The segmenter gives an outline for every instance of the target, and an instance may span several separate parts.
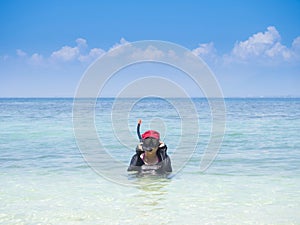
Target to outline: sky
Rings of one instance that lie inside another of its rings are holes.
[[[213,72],[222,90],[225,97],[300,97],[300,1],[293,0],[263,1],[258,0],[248,1],[229,0],[195,1],[188,0],[184,1],[173,0],[159,1],[95,1],[55,0],[49,1],[27,0],[0,1],[0,97],[73,97],[84,73],[89,66],[99,57],[118,46],[128,43],[145,40],[161,40],[177,44],[192,51],[196,56],[201,57]]]

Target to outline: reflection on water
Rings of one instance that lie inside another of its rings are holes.
[[[168,191],[168,186],[171,182],[171,179],[167,179],[165,175],[143,175],[131,174],[131,176],[135,176],[135,179],[133,179],[133,182],[136,187],[136,191],[133,197],[140,206],[141,207],[139,211],[142,215],[146,216],[153,215],[154,211],[164,210],[167,199]]]

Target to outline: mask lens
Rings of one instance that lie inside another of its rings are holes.
[[[158,140],[154,138],[147,138],[143,140],[143,149],[148,151],[154,149],[152,148],[158,147],[159,143],[159,140]]]

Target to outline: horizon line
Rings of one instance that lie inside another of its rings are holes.
[[[170,99],[190,99],[188,98],[195,99],[229,99],[238,98],[247,99],[255,98],[259,99],[276,98],[285,98],[287,99],[292,98],[290,99],[296,98],[300,98],[300,96],[286,95],[282,95],[284,96],[234,96],[214,97],[197,96],[185,97],[181,97],[177,96],[165,97],[163,98]],[[0,99],[94,99],[94,97],[81,97],[61,96],[30,96],[32,97],[26,96],[13,96],[9,97],[3,96],[5,97],[0,96]],[[123,99],[140,99],[141,97],[129,96],[131,97],[124,97],[104,96],[102,97],[98,97],[95,99],[114,99],[118,98]],[[151,96],[147,97],[142,97],[143,98],[161,98],[163,97],[155,96]]]

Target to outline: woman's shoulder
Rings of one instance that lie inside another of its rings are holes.
[[[164,142],[160,141],[160,146],[159,144],[158,150],[167,150],[167,146]]]

